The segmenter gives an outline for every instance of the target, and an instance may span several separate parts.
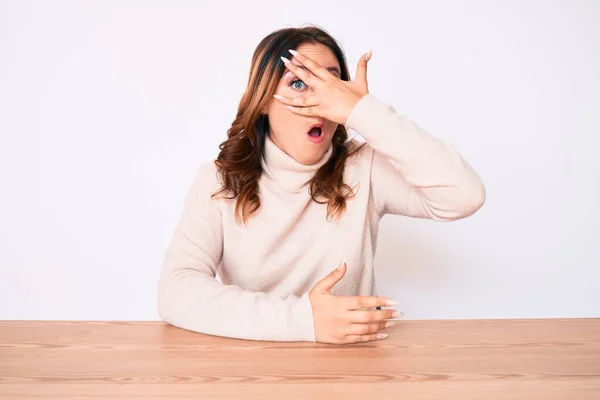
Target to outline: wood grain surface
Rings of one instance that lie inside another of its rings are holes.
[[[246,341],[199,334],[156,322],[0,321],[0,399],[312,399],[566,399],[573,400],[600,399],[600,319],[521,319],[517,320],[477,320],[401,321],[388,330],[389,337],[383,341],[350,345]]]

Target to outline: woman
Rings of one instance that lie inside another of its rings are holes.
[[[477,174],[449,143],[436,138],[368,92],[367,69],[370,53],[361,56],[355,78],[351,81],[344,54],[332,36],[317,27],[279,29],[263,39],[253,55],[247,89],[216,160],[202,164],[188,193],[181,216],[166,254],[159,284],[158,307],[161,319],[177,327],[208,334],[252,340],[309,341],[339,344],[377,340],[387,336],[382,332],[399,314],[394,309],[380,309],[398,303],[376,295],[373,264],[379,221],[387,213],[449,222],[472,215],[485,201],[485,188]],[[367,142],[362,144],[348,139],[347,127],[357,131]]]

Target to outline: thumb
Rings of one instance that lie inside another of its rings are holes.
[[[315,285],[313,289],[315,292],[320,293],[330,292],[334,285],[338,283],[342,279],[345,274],[347,267],[346,263],[344,261],[340,266],[329,274]]]
[[[364,54],[360,59],[357,66],[356,76],[355,77],[354,82],[361,85],[366,89],[368,84],[367,81],[367,64],[370,59],[372,54],[372,49],[370,51]]]

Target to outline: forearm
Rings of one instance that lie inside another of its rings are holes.
[[[311,304],[307,295],[301,297],[291,296],[281,298],[272,294],[248,291],[233,285],[224,285],[212,277],[201,273],[195,269],[180,266],[172,268],[166,268],[160,278],[158,300],[159,314],[164,321],[184,329],[214,335],[234,338],[255,340],[292,341],[315,341]]]

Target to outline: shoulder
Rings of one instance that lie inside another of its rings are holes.
[[[346,163],[347,166],[351,166],[355,165],[362,166],[371,164],[374,154],[374,150],[368,143],[363,140],[354,137],[347,141],[345,145],[348,150],[348,157]]]
[[[219,180],[219,172],[218,168],[214,159],[204,162],[199,165],[197,173],[197,177],[203,180],[206,184],[211,185],[218,184]]]
[[[358,184],[362,186],[369,183],[373,164],[374,150],[371,146],[362,139],[353,138],[345,143],[348,150],[348,154],[344,168],[344,181],[351,186]]]
[[[191,187],[192,191],[204,195],[211,195],[221,189],[222,185],[219,176],[218,166],[215,164],[215,160],[210,160],[201,163],[197,169]]]

